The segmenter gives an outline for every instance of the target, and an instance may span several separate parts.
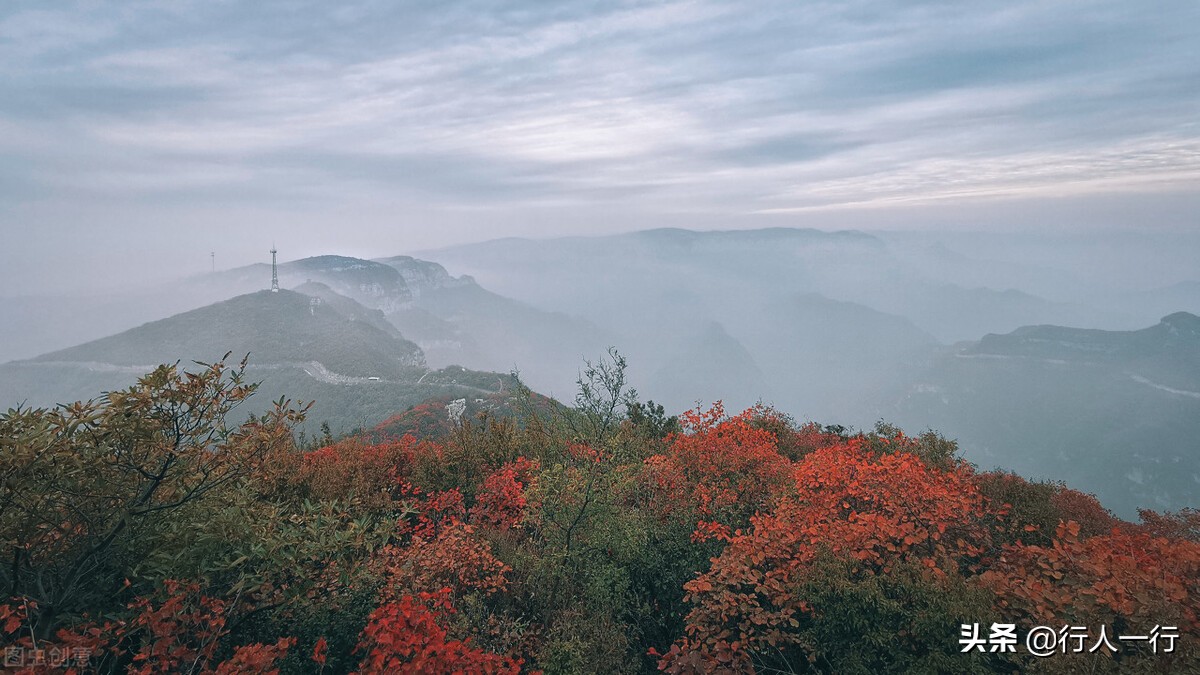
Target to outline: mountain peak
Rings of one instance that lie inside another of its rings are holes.
[[[473,284],[474,280],[468,277],[453,278],[441,264],[404,255],[379,259],[373,262],[386,265],[396,270],[404,280],[414,297],[420,297],[425,293],[444,288],[451,288]]]
[[[1166,316],[1161,319],[1161,324],[1166,326],[1174,332],[1180,334],[1194,336],[1200,336],[1200,316],[1184,311],[1179,311]]]
[[[281,288],[277,293],[265,290],[244,295],[152,322],[119,334],[38,357],[39,362],[85,362],[129,366],[218,357],[227,350],[237,354],[252,353],[255,365],[302,363],[316,361],[340,375],[365,377],[375,375],[398,377],[405,369],[424,366],[424,357],[418,346],[402,338],[396,330],[385,331],[368,321],[370,311],[346,297],[333,302]],[[316,292],[320,289],[314,284],[307,289]]]

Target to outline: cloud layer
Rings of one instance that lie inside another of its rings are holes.
[[[386,252],[509,234],[588,232],[662,225],[743,226],[789,218],[820,224],[820,215],[871,209],[875,224],[912,221],[905,210],[946,205],[984,214],[996,199],[1055,199],[1122,194],[1192,203],[1200,178],[1200,4],[1182,0],[1143,6],[1119,2],[718,2],[466,2],[195,2],[6,2],[0,16],[0,223],[10,244],[0,263],[29,280],[39,256],[86,244],[98,267],[134,254],[176,248],[197,261],[223,246],[237,259],[239,240],[288,236],[325,248]],[[1181,208],[1174,226],[1192,217]]]

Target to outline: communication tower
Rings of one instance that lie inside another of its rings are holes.
[[[273,244],[273,246],[270,252],[272,256],[272,274],[271,291],[275,293],[279,292],[279,287],[277,271],[277,251]]]

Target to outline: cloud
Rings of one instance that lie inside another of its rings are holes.
[[[535,219],[541,208],[618,209],[624,228],[650,227],[677,213],[744,215],[863,207],[902,209],[913,203],[1097,192],[1195,191],[1200,5],[1174,0],[1146,8],[1112,1],[1079,4],[875,1],[798,3],[769,0],[751,5],[721,0],[591,3],[482,2],[338,3],[131,2],[114,9],[82,0],[47,10],[34,3],[9,3],[0,13],[0,153],[0,176],[9,176],[0,227],[15,231],[52,201],[117,204],[142,218],[235,203],[231,218],[292,200],[304,204],[308,223],[333,222],[349,207],[375,216],[358,227],[388,232],[387,212],[444,208],[501,223]],[[552,227],[570,232],[573,219],[563,218]]]

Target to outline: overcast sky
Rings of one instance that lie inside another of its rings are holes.
[[[1200,199],[1200,3],[1190,0],[1153,2],[892,2],[540,2],[271,2],[267,1],[57,2],[5,0],[0,12],[0,294],[55,290],[75,272],[110,270],[112,280],[205,271],[213,250],[221,268],[261,259],[273,239],[288,259],[321,252],[379,255],[502,236],[546,236],[632,230],[666,225],[703,228],[776,226],[891,228],[1196,228]]]

